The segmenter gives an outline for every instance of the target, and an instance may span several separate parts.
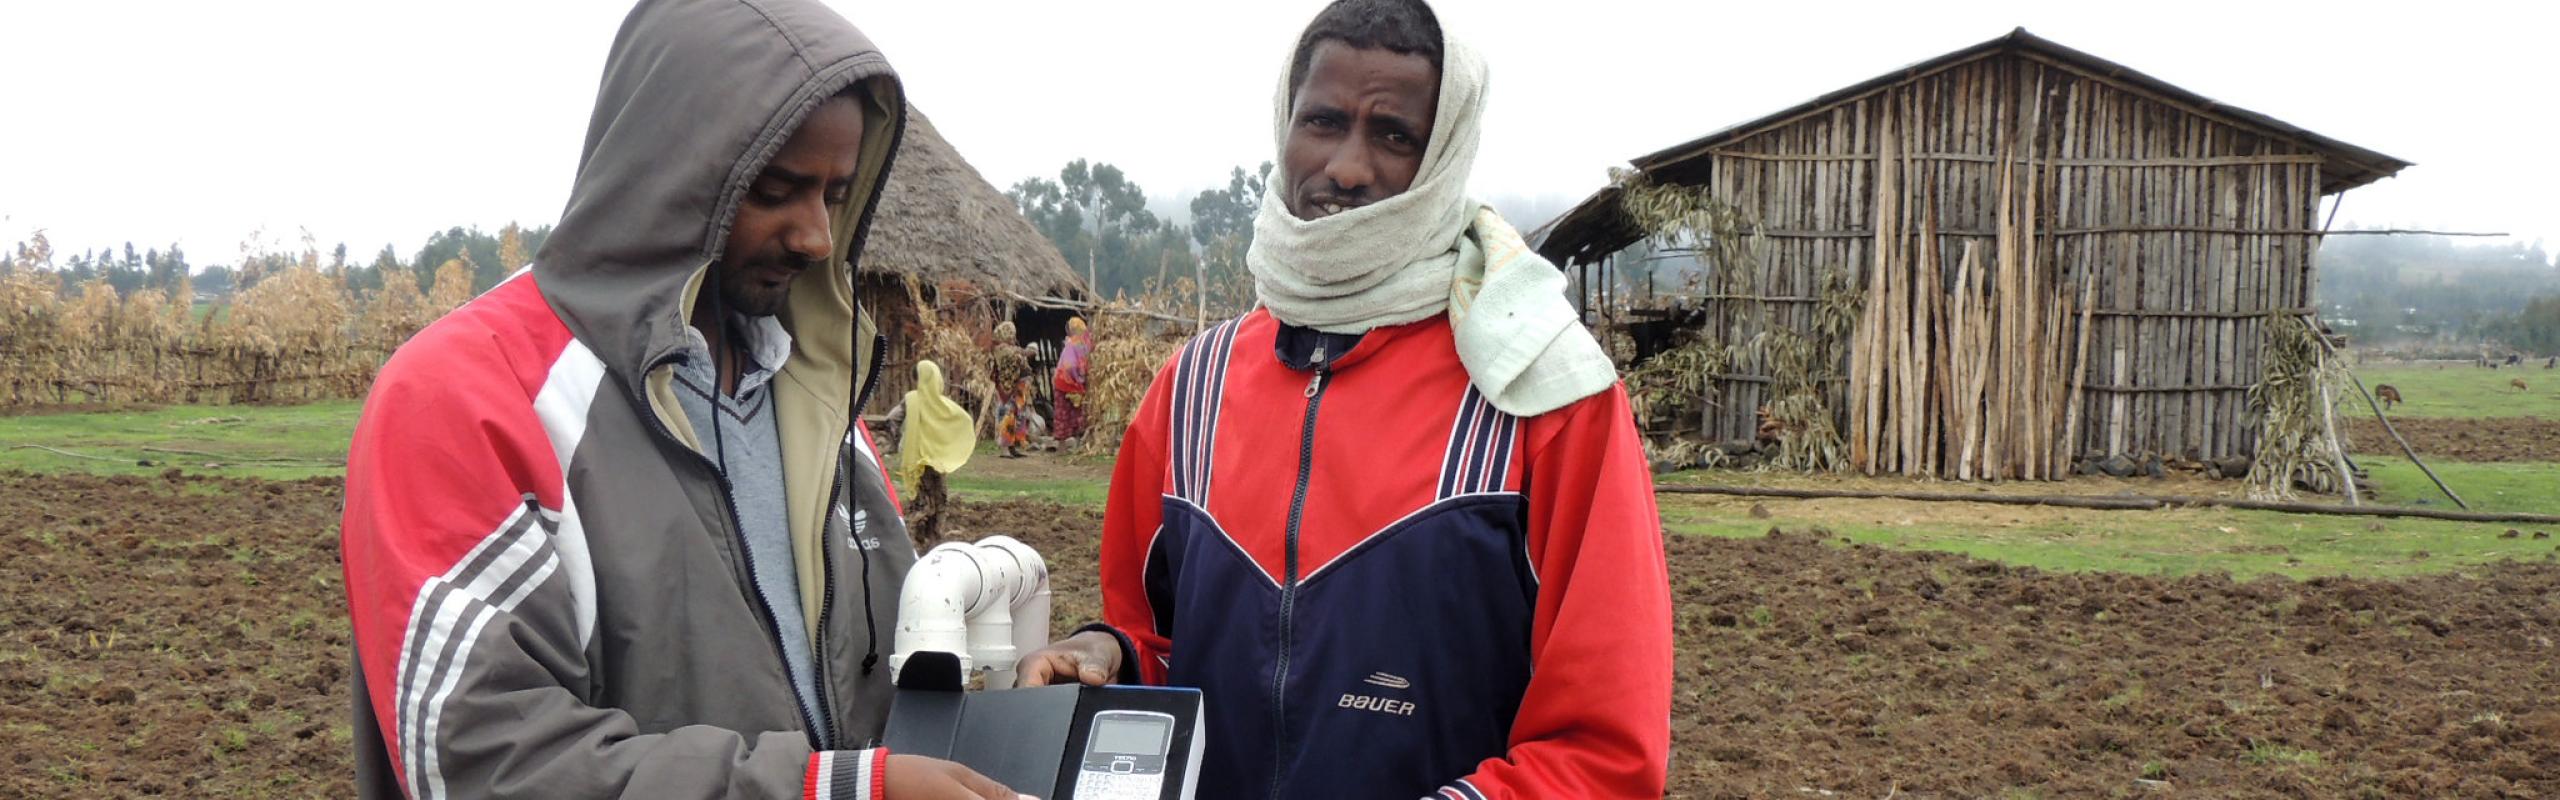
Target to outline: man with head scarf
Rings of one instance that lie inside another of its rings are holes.
[[[901,581],[914,561],[881,460],[857,422],[880,346],[852,305],[852,275],[906,118],[900,84],[881,54],[843,18],[813,0],[643,0],[625,20],[610,52],[567,210],[532,266],[436,322],[400,348],[376,380],[349,451],[342,549],[355,645],[357,796],[366,798],[517,797],[1013,798],[1013,794],[958,765],[879,749],[892,688],[880,652],[894,626]]]
[[[1024,659],[1026,683],[1117,680],[1200,687],[1208,702],[1201,795],[1228,798],[1660,798],[1667,774],[1672,652],[1666,565],[1648,465],[1612,366],[1563,296],[1562,274],[1531,252],[1507,223],[1465,193],[1482,117],[1486,66],[1417,0],[1342,0],[1323,9],[1300,38],[1274,102],[1280,171],[1264,196],[1248,261],[1263,308],[1196,336],[1160,372],[1130,427],[1111,482],[1101,566],[1106,621]]]

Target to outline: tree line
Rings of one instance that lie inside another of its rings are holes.
[[[1212,305],[1239,307],[1251,300],[1243,256],[1251,242],[1253,222],[1273,164],[1232,168],[1224,186],[1203,190],[1189,200],[1187,220],[1166,219],[1149,210],[1146,190],[1114,165],[1078,159],[1065,165],[1054,179],[1034,176],[1017,182],[1006,193],[1020,212],[1105,299],[1206,285]],[[42,230],[0,253],[0,276],[20,269],[56,272],[64,295],[75,294],[92,281],[102,279],[122,297],[143,290],[168,291],[187,278],[198,296],[222,297],[246,288],[302,259],[296,248],[251,239],[232,262],[196,266],[178,245],[138,251],[135,245],[65,254],[55,252]],[[471,271],[474,292],[491,288],[540,249],[553,227],[509,224],[496,231],[459,225],[431,233],[417,251],[405,259],[387,244],[369,260],[354,256],[343,242],[323,251],[306,232],[299,250],[318,253],[322,271],[340,278],[352,293],[376,292],[395,276],[407,277],[421,292],[430,290],[440,267],[458,260]]]
[[[122,298],[140,291],[172,292],[184,284],[198,297],[221,298],[252,287],[262,279],[313,260],[323,272],[341,279],[349,292],[367,294],[381,291],[391,280],[406,280],[421,293],[431,292],[440,270],[448,263],[460,262],[471,276],[473,293],[486,290],[532,259],[553,230],[548,224],[530,228],[511,222],[492,233],[475,226],[455,226],[430,234],[418,251],[405,260],[387,243],[370,262],[351,260],[348,247],[341,242],[323,254],[306,231],[299,251],[252,236],[234,261],[197,267],[189,262],[187,253],[177,244],[140,251],[129,241],[119,249],[87,249],[75,254],[57,254],[44,230],[0,252],[0,278],[22,271],[53,273],[64,297],[80,294],[92,281],[102,281]]]
[[[1018,181],[1006,191],[1024,217],[1061,251],[1071,266],[1086,275],[1097,296],[1104,299],[1178,290],[1185,285],[1205,286],[1210,304],[1238,308],[1251,297],[1243,259],[1252,239],[1253,221],[1273,165],[1267,161],[1250,171],[1240,166],[1232,168],[1224,186],[1201,191],[1190,200],[1186,223],[1162,218],[1148,209],[1145,189],[1114,165],[1077,159],[1063,166],[1055,180],[1035,176]]]
[[[2336,236],[2323,241],[2318,252],[2318,298],[2324,318],[2358,344],[2390,348],[2502,348],[2544,355],[2560,354],[2560,263],[2537,242],[2464,246],[2444,237],[2396,236]]]

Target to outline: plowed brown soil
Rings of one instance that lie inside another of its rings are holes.
[[[2392,426],[2423,457],[2472,462],[2560,462],[2560,419],[2518,418],[2444,419],[2393,419]],[[2355,452],[2399,456],[2403,453],[2379,422],[2368,416],[2343,419]]]
[[[2172,796],[2247,797],[2551,797],[2560,794],[2560,648],[2560,566],[2502,564],[2472,577],[2445,575],[2400,581],[2180,578],[2040,572],[1946,554],[1835,546],[1805,535],[1753,540],[1671,540],[1679,638],[1674,795],[1692,797],[2061,797]]]
[[[2175,578],[2037,572],[1947,555],[1850,547],[1799,534],[1743,541],[1678,537],[1670,541],[1679,642],[1673,797],[2560,797],[2560,567],[2521,564],[2405,581]],[[335,549],[337,483],[0,476],[0,785],[0,797],[183,795],[334,798],[348,793],[346,639]],[[1099,513],[1037,501],[956,504],[954,539],[1008,532],[1039,548],[1054,565],[1060,625],[1092,619],[1099,607],[1091,569]]]
[[[335,537],[341,492],[335,479],[288,483],[141,478],[43,477],[0,475],[0,675],[0,797],[122,797],[141,796],[336,797],[350,792],[347,626]]]

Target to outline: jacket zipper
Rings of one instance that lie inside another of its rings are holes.
[[[782,645],[777,614],[772,610],[772,602],[750,563],[747,570],[748,583],[770,632],[775,652],[782,661],[787,680],[792,677],[794,670]],[[733,485],[724,472],[720,472],[715,465],[714,472],[718,474],[729,514],[731,531],[743,557],[752,560],[752,547],[746,539],[735,501]],[[832,736],[823,736],[807,704],[800,701],[795,680],[791,691],[800,710],[805,732],[814,750],[830,750]],[[813,637],[811,662],[814,667],[820,660],[816,642]],[[818,676],[813,676],[813,684],[821,694],[819,701],[823,703],[823,684]],[[712,413],[721,413],[716,407]]]
[[[860,499],[845,496],[853,461],[846,452],[857,433],[852,426],[861,425],[860,412],[877,383],[887,352],[886,337],[874,336],[871,366],[849,407],[848,420],[830,491],[826,496],[830,504],[842,497],[846,505],[847,542],[854,548],[863,548],[861,533],[855,526],[855,511]],[[815,687],[820,713],[828,715],[829,746],[845,741],[841,719],[834,717],[826,662],[825,640],[830,626],[836,583],[832,550],[823,543],[825,523],[821,522],[822,596],[816,633],[812,641],[812,666],[816,673]],[[869,591],[869,558],[863,560],[865,591]],[[866,615],[866,628],[877,623]],[[868,741],[864,747],[876,747],[877,741]],[[866,675],[870,667],[867,659],[864,667]]]
[[[731,533],[738,546],[741,558],[752,560],[752,551],[745,537],[731,482],[718,463],[698,450],[694,450],[697,459],[713,473],[720,488]],[[751,563],[744,570],[751,593],[755,596],[757,608],[766,624],[773,650],[783,667],[787,682],[791,680],[792,668],[782,646],[777,618]],[[788,687],[813,749],[830,749],[826,740],[833,737],[822,737],[806,703],[801,702],[795,680],[792,686]],[[634,392],[641,408],[652,410],[648,415],[652,428],[670,441],[681,442],[655,413],[654,406],[643,393]],[[820,661],[813,641],[812,664]],[[713,413],[720,413],[715,397]]]
[[[835,717],[829,690],[825,638],[830,622],[836,583],[832,549],[826,546],[826,521],[822,518],[819,529],[823,587],[818,619],[811,645],[811,662],[815,675],[814,688],[817,694],[818,711],[828,717],[829,746],[842,741],[841,720]],[[842,496],[848,464],[840,448],[833,482],[827,496],[830,513],[836,499]],[[847,542],[854,547],[860,547],[859,531],[854,528],[851,499],[847,499]]]
[[[1300,574],[1300,534],[1303,512],[1310,481],[1316,420],[1329,371],[1325,363],[1326,351],[1319,345],[1312,353],[1314,372],[1304,392],[1307,401],[1303,419],[1297,475],[1286,525],[1284,582],[1281,587],[1279,610],[1279,646],[1275,666],[1272,691],[1273,737],[1273,764],[1270,798],[1280,798],[1285,769],[1286,737],[1286,678],[1288,674],[1293,631],[1293,607]]]

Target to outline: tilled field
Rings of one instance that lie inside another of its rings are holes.
[[[1676,538],[1670,542],[1679,642],[1673,797],[2560,797],[2560,567],[2522,564],[2400,582],[2185,579],[2035,572],[1953,556],[1844,546],[1805,533],[1750,540]],[[347,793],[346,636],[335,551],[337,483],[0,476],[0,581],[0,796],[342,796]],[[957,505],[951,523],[955,539],[1010,532],[1042,550],[1056,567],[1061,625],[1091,618],[1097,607],[1091,570],[1099,513],[1034,501]]]
[[[2416,418],[2392,420],[2392,427],[2422,456],[2473,462],[2560,462],[2560,419],[2517,417],[2511,418],[2453,419]],[[2380,423],[2369,416],[2341,417],[2355,452],[2399,456],[2403,452]]]
[[[0,679],[0,797],[128,797],[133,796],[340,797],[350,794],[348,638],[336,537],[341,492],[336,480],[287,483],[77,477],[41,478],[12,474],[0,478]]]
[[[2116,797],[2538,797],[2560,796],[2560,648],[2560,567],[2499,564],[2475,577],[2439,576],[2400,581],[2183,578],[2048,573],[1948,555],[1836,546],[1808,534],[1756,540],[1672,540],[1681,679],[1675,696],[1675,794],[1694,797]]]

